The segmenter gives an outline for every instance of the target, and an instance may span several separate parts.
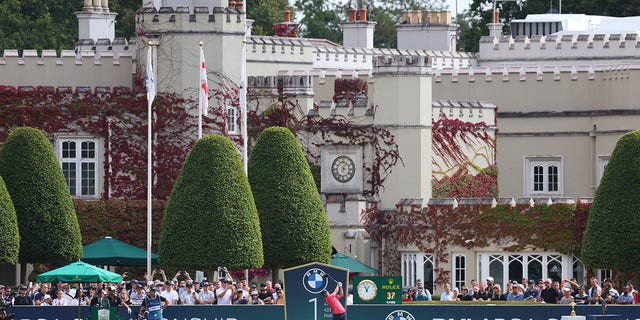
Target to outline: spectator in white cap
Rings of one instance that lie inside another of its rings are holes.
[[[573,296],[571,294],[571,288],[566,287],[562,289],[562,297],[560,300],[560,304],[570,304],[575,301],[574,300]]]
[[[486,290],[489,296],[489,297],[493,296],[494,280],[494,278],[490,276],[486,278]]]

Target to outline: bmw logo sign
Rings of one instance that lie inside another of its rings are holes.
[[[303,285],[305,289],[309,292],[313,294],[317,294],[322,292],[328,286],[327,275],[324,270],[317,268],[311,268],[304,273],[303,278]]]
[[[410,313],[404,310],[396,310],[392,312],[384,319],[387,320],[415,320],[415,317]]]

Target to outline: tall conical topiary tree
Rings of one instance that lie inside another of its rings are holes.
[[[266,265],[275,269],[313,262],[329,263],[332,250],[328,220],[307,161],[300,144],[295,137],[287,128],[271,127],[262,132],[252,150],[248,164],[249,172],[249,179],[260,218]]]
[[[625,272],[637,271],[640,264],[640,256],[632,253],[640,252],[640,129],[623,135],[617,143],[604,172],[589,213],[586,229],[583,236],[581,260],[590,268],[610,269]]]
[[[18,262],[20,241],[17,218],[15,210],[7,189],[3,179],[0,176],[0,231],[0,242],[3,246],[0,246],[0,263],[14,264]]]
[[[23,262],[38,263],[56,261],[74,261],[80,259],[82,255],[82,244],[80,230],[73,204],[66,182],[58,161],[55,156],[51,144],[39,130],[32,128],[24,127],[16,129],[7,137],[0,152],[0,174],[3,178],[14,205],[18,221],[20,237],[20,249],[19,260]]]
[[[182,269],[191,269],[212,270],[219,266],[226,266],[228,270],[261,267],[264,262],[258,214],[247,178],[238,151],[228,138],[218,135],[209,135],[198,140],[189,153],[175,183],[167,204],[163,220],[159,248],[160,263],[164,266]]]

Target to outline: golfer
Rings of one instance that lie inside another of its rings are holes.
[[[323,293],[325,300],[332,311],[333,316],[333,320],[346,320],[346,310],[342,305],[339,300],[343,297],[343,292],[342,283],[338,282],[336,287],[333,292],[334,293],[329,294],[328,290],[324,290]]]
[[[162,319],[162,312],[166,307],[168,305],[168,301],[163,297],[156,293],[155,287],[151,286],[148,292],[148,294],[144,299],[140,308],[140,314],[144,314],[144,310],[148,310],[147,320],[158,320]]]

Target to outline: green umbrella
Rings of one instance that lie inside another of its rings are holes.
[[[123,278],[119,274],[99,268],[81,261],[79,261],[41,274],[37,276],[37,282],[58,282],[60,281],[70,283],[87,283],[110,282],[121,282]]]
[[[379,272],[375,269],[357,260],[345,255],[341,253],[337,253],[331,256],[330,265],[347,269],[351,272],[360,273],[377,273]]]
[[[110,237],[106,237],[83,247],[83,256],[82,261],[96,265],[123,266],[146,266],[147,258],[147,251],[145,250]],[[151,253],[152,265],[158,265],[157,254]]]

